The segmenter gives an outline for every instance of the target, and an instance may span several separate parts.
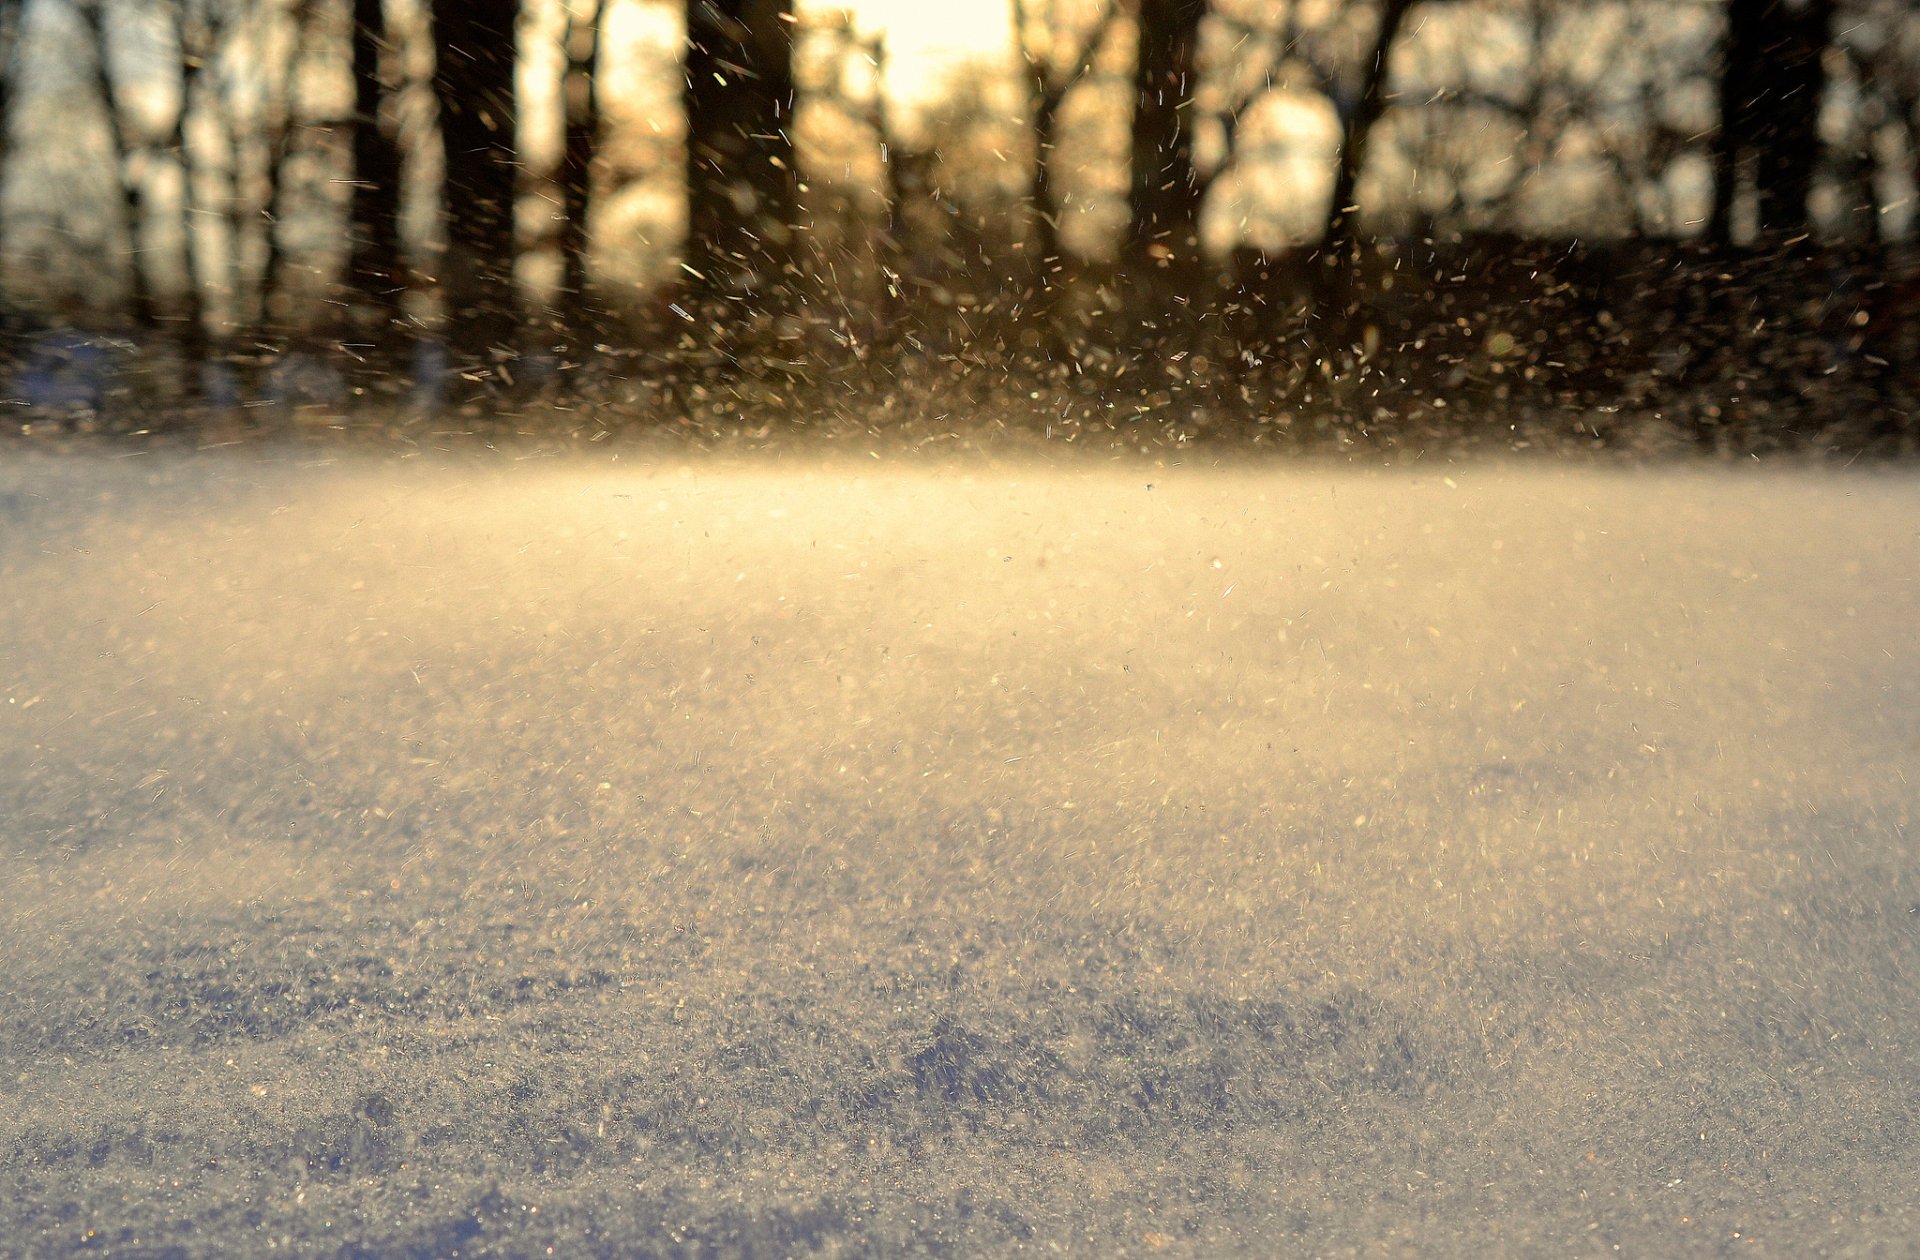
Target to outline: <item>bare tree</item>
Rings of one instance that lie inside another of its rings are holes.
[[[1297,69],[1316,85],[1331,82],[1302,23],[1307,7],[1298,0],[1227,5],[1208,0],[1142,0],[1139,15],[1140,54],[1136,69],[1129,227],[1125,253],[1136,274],[1149,282],[1149,302],[1162,307],[1193,296],[1205,275],[1199,223],[1213,189],[1241,160],[1242,122]],[[1198,142],[1211,129],[1210,153],[1203,154]]]
[[[877,340],[883,345],[891,345],[904,331],[901,326],[906,307],[905,276],[912,247],[910,239],[911,227],[905,213],[905,202],[908,195],[904,173],[912,160],[895,125],[885,87],[889,51],[884,34],[873,34],[856,41],[854,49],[871,63],[874,87],[867,97],[867,120],[880,149],[884,206],[876,250],[881,274],[880,298],[881,314]]]
[[[1214,129],[1216,139],[1211,160],[1196,170],[1197,199],[1203,207],[1214,186],[1234,168],[1241,155],[1240,140],[1243,120],[1284,80],[1287,59],[1305,55],[1305,36],[1299,25],[1303,5],[1297,0],[1275,5],[1262,0],[1254,10],[1270,20],[1277,9],[1280,21],[1254,21],[1245,13],[1228,13],[1216,2],[1209,15],[1213,39],[1205,45],[1203,80],[1196,92],[1196,101],[1204,101],[1203,121]]]
[[[569,322],[579,329],[591,329],[597,322],[590,311],[590,222],[596,158],[600,141],[601,115],[598,87],[605,0],[583,0],[568,10],[564,37],[566,60],[563,73],[564,135],[558,179],[561,187],[563,218],[561,249],[563,264],[562,292],[574,304]]]
[[[1870,244],[1880,245],[1889,238],[1888,212],[1920,184],[1920,17],[1906,0],[1845,0],[1835,22],[1835,45],[1860,97],[1848,120],[1848,175],[1855,184],[1853,218]]]
[[[217,62],[226,33],[227,10],[221,0],[173,0],[172,34],[179,67],[179,98],[163,145],[167,159],[178,175],[184,278],[174,335],[190,361],[197,366],[209,355],[212,336],[205,294],[213,277],[199,246],[197,184],[187,141],[190,120],[207,98],[207,70]]]
[[[853,153],[868,144],[877,162],[877,179],[868,193],[878,193],[877,214],[862,213],[865,198],[840,196],[842,210],[852,223],[833,225],[871,238],[871,258],[863,257],[851,239],[843,241],[856,264],[870,263],[874,271],[873,313],[878,318],[853,320],[848,328],[865,327],[864,334],[849,334],[850,341],[868,340],[882,347],[893,344],[905,330],[907,272],[913,267],[912,222],[906,203],[913,178],[908,172],[926,155],[910,146],[897,129],[886,89],[888,50],[885,32],[863,30],[851,10],[823,12],[805,24],[804,56],[798,57],[800,88],[810,107],[838,115],[833,131],[844,141],[853,136]],[[829,225],[821,221],[817,201],[807,207],[813,220],[812,240],[818,250]],[[817,200],[831,180],[816,176],[807,182]],[[845,307],[849,298],[845,281],[835,284],[837,300]]]
[[[513,279],[516,248],[515,205],[518,183],[515,150],[515,83],[518,0],[433,0],[436,64],[434,81],[446,158],[443,200],[447,224],[447,248],[440,277],[451,345],[466,358],[465,378],[481,385],[499,379],[499,366],[514,353],[518,321]]]
[[[1123,0],[1098,0],[1092,11],[1059,0],[1012,0],[1012,17],[1026,94],[1033,144],[1027,187],[1027,204],[1031,229],[1029,264],[1032,280],[1031,309],[1051,335],[1056,331],[1063,264],[1060,233],[1061,205],[1056,191],[1053,167],[1061,111],[1072,89],[1088,78],[1122,7]]]
[[[12,93],[16,62],[16,50],[18,45],[24,8],[23,0],[0,0],[0,174],[4,174],[12,140]]]
[[[354,101],[352,122],[353,178],[348,216],[351,247],[347,272],[353,302],[363,314],[374,344],[364,352],[375,371],[387,366],[387,341],[401,315],[399,298],[405,282],[400,227],[403,164],[400,149],[382,117],[390,90],[384,70],[388,28],[383,0],[354,0],[351,49]]]
[[[1715,200],[1709,235],[1720,244],[1733,243],[1733,211],[1741,186],[1752,184],[1757,232],[1764,242],[1804,236],[1808,223],[1808,198],[1821,154],[1818,120],[1825,89],[1825,53],[1831,42],[1834,0],[1729,0],[1719,87],[1721,119],[1714,149]]]
[[[114,70],[114,57],[107,0],[94,0],[79,9],[90,38],[95,83],[108,123],[108,142],[122,200],[121,212],[128,251],[128,311],[136,325],[151,326],[157,313],[148,265],[146,175],[143,159],[145,143],[131,128]]]
[[[1319,264],[1315,271],[1317,304],[1331,331],[1342,337],[1353,310],[1356,271],[1360,258],[1354,223],[1359,208],[1353,201],[1372,132],[1387,109],[1389,60],[1405,19],[1417,0],[1381,0],[1371,46],[1361,66],[1357,90],[1349,94],[1336,91],[1334,97],[1341,121],[1341,137],[1334,183],[1327,210]]]
[[[1596,10],[1545,0],[1523,0],[1506,15],[1520,41],[1519,63],[1490,64],[1481,51],[1487,37],[1483,25],[1462,22],[1427,28],[1410,71],[1412,103],[1394,109],[1397,124],[1386,132],[1413,180],[1422,235],[1444,226],[1470,230],[1513,229],[1524,195],[1540,173],[1561,162],[1603,167],[1615,186],[1604,210],[1611,222],[1638,236],[1683,231],[1667,178],[1677,162],[1704,153],[1702,138],[1711,130],[1688,87],[1707,77],[1710,57],[1703,24],[1678,24],[1679,9],[1669,0],[1628,0]]]
[[[1193,100],[1198,87],[1197,56],[1202,22],[1208,11],[1208,0],[1140,0],[1137,15],[1139,51],[1136,67],[1129,194],[1129,225],[1124,253],[1152,317],[1169,313],[1172,303],[1192,293],[1200,273],[1199,220],[1205,190],[1195,162]]]
[[[688,222],[684,266],[704,297],[728,303],[734,320],[774,314],[791,279],[798,193],[791,128],[795,103],[792,0],[686,0],[685,100],[688,129],[686,167]]]
[[[286,313],[278,299],[284,295],[287,255],[284,224],[295,199],[286,175],[315,121],[306,115],[295,88],[305,68],[324,54],[322,5],[315,0],[296,0],[286,5],[239,5],[229,12],[245,66],[231,67],[207,104],[218,109],[227,134],[233,166],[231,191],[227,199],[228,287],[234,295],[234,324],[264,336]]]

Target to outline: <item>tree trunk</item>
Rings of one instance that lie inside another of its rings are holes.
[[[1034,135],[1035,152],[1029,179],[1028,202],[1032,228],[1031,261],[1032,289],[1029,298],[1030,311],[1046,340],[1046,351],[1056,359],[1062,349],[1058,325],[1060,311],[1062,254],[1059,229],[1060,209],[1052,178],[1052,162],[1061,96],[1043,89],[1033,103],[1031,123]]]
[[[876,245],[876,259],[881,270],[878,303],[879,322],[874,334],[875,346],[890,350],[897,344],[907,311],[907,270],[914,251],[909,237],[911,229],[905,208],[908,182],[903,175],[908,159],[899,146],[885,92],[877,89],[871,101],[869,121],[881,150],[883,166],[884,215]],[[868,47],[877,83],[885,83],[887,51],[884,37],[875,39]]]
[[[294,129],[292,119],[292,86],[303,51],[308,27],[307,5],[297,3],[283,19],[295,23],[297,35],[286,62],[263,64],[258,68],[262,78],[255,130],[247,130],[247,112],[228,89],[219,93],[221,125],[233,160],[231,194],[227,202],[227,260],[236,327],[252,338],[266,338],[271,330],[280,250],[275,218],[279,204],[281,177]],[[270,14],[257,9],[244,10],[243,39],[261,40]]]
[[[1722,44],[1718,97],[1718,125],[1712,144],[1714,195],[1707,236],[1712,243],[1723,248],[1734,244],[1733,210],[1744,182],[1742,166],[1755,139],[1753,113],[1762,17],[1771,0],[1729,0]]]
[[[112,72],[104,0],[96,0],[81,10],[92,41],[96,87],[106,114],[112,161],[121,195],[123,221],[128,249],[128,312],[133,322],[143,328],[152,326],[156,312],[146,261],[145,200],[143,185],[132,168],[133,144],[125,125]]]
[[[1834,0],[1729,0],[1719,87],[1720,121],[1713,148],[1715,194],[1708,239],[1724,247],[1734,243],[1733,210],[1742,189],[1750,183],[1755,195],[1757,234],[1763,243],[1803,236],[1808,226],[1808,199],[1821,155],[1818,118],[1826,83],[1823,55],[1830,42]]]
[[[432,0],[436,54],[435,85],[445,154],[444,203],[447,220],[447,250],[440,269],[448,342],[457,359],[465,360],[469,379],[495,380],[498,365],[514,353],[518,321],[514,290],[516,167],[515,152],[515,83],[518,0]]]
[[[1140,286],[1149,319],[1172,311],[1173,299],[1189,296],[1197,286],[1200,270],[1198,231],[1203,189],[1194,161],[1190,103],[1198,87],[1195,62],[1200,26],[1208,8],[1207,0],[1140,0],[1138,11],[1139,48],[1136,68],[1129,204],[1130,219],[1125,251],[1131,281]]]
[[[1773,82],[1772,92],[1764,98],[1768,116],[1760,136],[1760,154],[1756,174],[1760,231],[1768,241],[1778,242],[1805,235],[1810,227],[1809,198],[1823,151],[1817,124],[1826,86],[1824,54],[1831,40],[1833,0],[1808,0],[1800,5],[1776,3],[1772,12],[1778,28],[1773,37],[1768,76]]]
[[[566,120],[560,179],[564,218],[561,246],[563,261],[563,301],[569,303],[568,324],[591,340],[600,322],[590,300],[590,222],[593,169],[601,123],[597,86],[603,5],[595,4],[590,14],[570,21],[567,40],[567,65],[564,89]]]
[[[1356,312],[1360,252],[1354,227],[1357,208],[1353,200],[1364,165],[1370,134],[1386,110],[1389,64],[1395,40],[1415,0],[1383,0],[1375,39],[1364,69],[1360,93],[1350,107],[1342,109],[1342,135],[1335,181],[1326,214],[1322,248],[1315,272],[1316,302],[1323,320],[1334,337],[1345,339]]]
[[[353,133],[353,179],[349,211],[351,249],[348,272],[351,303],[360,319],[355,334],[371,342],[364,356],[375,373],[390,367],[395,347],[388,344],[395,336],[402,313],[399,298],[405,286],[400,233],[402,162],[398,146],[380,121],[387,88],[382,78],[382,54],[386,32],[383,0],[353,0],[352,71],[355,90]]]
[[[791,128],[795,93],[792,62],[792,0],[688,0],[684,99],[688,126],[686,170],[688,217],[685,263],[706,298],[727,303],[735,320],[774,315],[783,306],[791,286],[798,193]]]
[[[22,0],[0,0],[0,179],[4,178],[11,151],[12,125],[11,116],[12,90],[16,68],[16,48],[21,29],[24,6]]]
[[[190,120],[205,94],[200,74],[210,58],[212,35],[190,27],[184,6],[176,12],[176,40],[180,61],[180,93],[178,106],[166,143],[167,154],[178,170],[181,182],[180,223],[185,278],[175,335],[186,369],[182,389],[186,402],[203,409],[208,401],[203,387],[213,350],[204,297],[205,274],[197,224],[199,204],[196,194],[194,165],[187,141]]]

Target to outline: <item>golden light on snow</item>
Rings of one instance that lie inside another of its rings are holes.
[[[1270,1250],[1269,1192],[1339,1251],[1364,1251],[1392,1228],[1441,1255],[1487,1255],[1487,1221],[1524,1223],[1497,1254],[1608,1229],[1634,1254],[1672,1254],[1682,1218],[1815,1242],[1913,1214],[1908,1164],[1860,1133],[1906,1133],[1920,1088],[1911,1024],[1916,876],[1911,843],[1918,490],[1898,475],[1251,463],[1234,470],[1102,457],[957,461],[560,457],[502,450],[384,462],[315,458],[315,447],[102,460],[21,450],[0,469],[0,778],[10,828],[0,849],[0,1044],[12,1053],[0,1139],[24,1153],[5,1205],[101,1204],[98,1216],[26,1216],[50,1240],[142,1210],[136,1187],[179,1182],[151,1212],[210,1233],[256,1206],[289,1235],[350,1222],[374,1240],[442,1238],[505,1182],[581,1245],[685,1220],[738,1243],[739,1201],[690,1217],[735,1178],[794,1201],[919,1203],[1005,1197],[1021,1230],[1070,1252],[1132,1247],[1142,1201],[1217,1226],[1229,1255]],[[291,1164],[318,1211],[259,1194],[265,1158]],[[1853,1195],[1892,1204],[1885,1218],[1805,1208]],[[865,1239],[855,1214],[830,1212],[823,1237]],[[611,1192],[645,1211],[594,1217]]]

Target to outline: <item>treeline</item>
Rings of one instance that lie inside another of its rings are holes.
[[[1919,357],[1910,247],[1920,189],[1920,18],[1894,0],[1010,0],[1009,73],[962,76],[905,102],[887,88],[888,42],[849,13],[796,9],[793,0],[688,0],[672,9],[670,56],[626,58],[653,78],[614,91],[617,16],[664,9],[620,0],[367,0],[0,0],[8,310],[20,376],[49,398],[95,399],[70,381],[113,356],[73,327],[116,333],[150,362],[157,343],[184,369],[145,384],[153,407],[233,406],[263,397],[344,412],[355,397],[515,409],[530,398],[592,398],[644,414],[699,413],[710,426],[922,399],[1030,412],[1035,424],[1140,423],[1379,438],[1476,421],[1592,435],[1652,415],[1706,441],[1782,440],[1834,431],[1856,444],[1907,440]],[[646,279],[609,269],[609,201],[639,181],[671,186],[679,214]],[[48,180],[48,135],[86,133],[111,169]],[[529,138],[529,64],[543,73],[548,135]],[[1302,118],[1330,136],[1300,170]]]

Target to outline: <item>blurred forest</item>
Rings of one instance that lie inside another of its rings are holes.
[[[596,436],[628,425],[755,433],[777,425],[936,433],[984,421],[1046,432],[1417,447],[1436,435],[1479,435],[1504,445],[1673,443],[1742,452],[1784,447],[1896,454],[1912,450],[1920,423],[1920,14],[1905,0],[955,0],[950,4],[752,0],[0,0],[0,308],[8,430],[548,425]]]

